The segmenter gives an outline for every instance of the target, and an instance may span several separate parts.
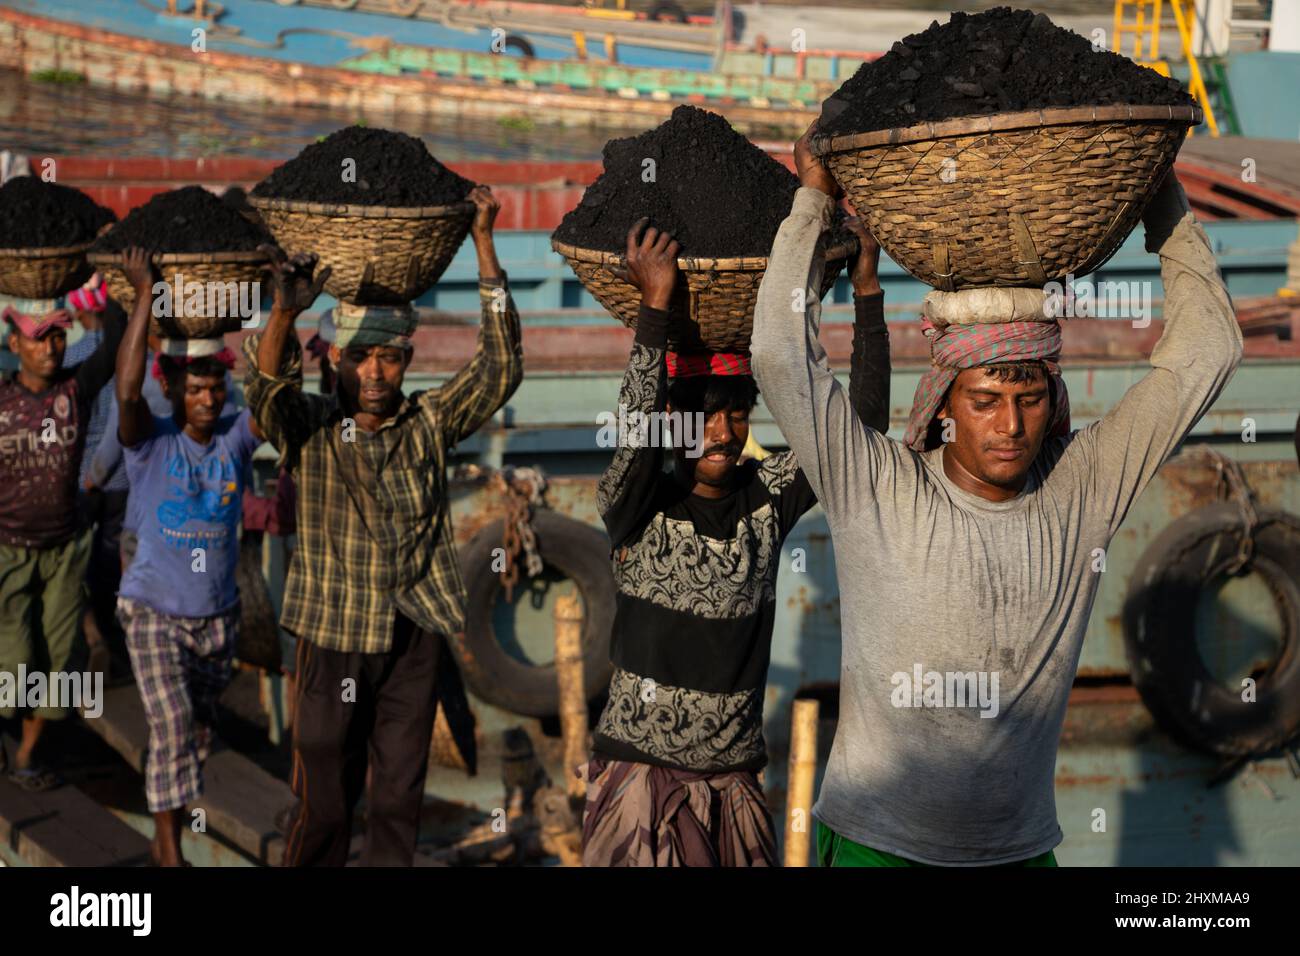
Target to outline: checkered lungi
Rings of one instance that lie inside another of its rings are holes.
[[[119,597],[118,617],[127,635],[127,646],[148,721],[149,745],[146,771],[146,795],[150,813],[181,808],[203,793],[202,768],[209,753],[217,699],[230,681],[239,620],[239,605],[220,615],[207,618],[187,618],[163,614],[140,602]]]

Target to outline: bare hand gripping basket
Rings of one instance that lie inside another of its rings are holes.
[[[750,345],[754,311],[759,287],[767,266],[767,257],[708,258],[684,256],[677,260],[684,288],[674,299],[674,320],[669,327],[669,346],[674,350],[748,351]],[[639,290],[620,275],[626,257],[622,254],[581,248],[552,240],[552,248],[564,257],[586,289],[608,311],[630,328],[634,328],[641,297]],[[857,252],[857,239],[851,239],[828,250],[820,295],[828,293],[846,260]]]

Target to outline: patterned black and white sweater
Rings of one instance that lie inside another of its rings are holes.
[[[621,443],[598,485],[598,506],[610,536],[618,595],[610,652],[616,669],[593,740],[596,755],[700,772],[757,770],[767,762],[761,712],[776,607],[775,587],[783,540],[816,499],[792,452],[742,463],[734,490],[717,500],[693,494],[664,465],[664,450]],[[880,432],[888,428],[889,347],[881,294],[857,298],[850,394],[861,421]],[[643,307],[619,399],[626,412],[664,412],[667,401],[666,338],[668,313]]]

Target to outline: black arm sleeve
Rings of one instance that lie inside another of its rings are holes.
[[[883,434],[889,429],[889,394],[891,370],[888,328],[884,320],[883,307],[883,292],[864,296],[854,296],[855,315],[849,389],[850,403],[860,420],[870,428]]]
[[[613,545],[618,547],[639,528],[655,497],[663,466],[663,450],[658,447],[647,447],[628,441],[628,436],[620,436],[613,460],[597,484],[597,504]],[[665,411],[667,399],[666,350],[669,313],[642,305],[638,318],[635,339],[619,395],[619,403],[626,412],[646,414]]]
[[[114,377],[117,352],[124,334],[127,318],[125,312],[111,299],[107,304],[102,320],[103,336],[95,352],[76,367],[75,374],[78,398],[87,403],[93,402],[99,391]]]

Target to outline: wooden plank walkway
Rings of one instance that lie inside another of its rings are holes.
[[[98,867],[147,865],[149,851],[149,840],[76,787],[66,784],[54,790],[41,793],[29,793],[0,776],[0,842],[6,851],[32,866],[55,867]]]
[[[218,749],[209,757],[204,772],[205,794],[196,806],[206,810],[208,830],[220,836],[260,862],[277,866],[283,853],[284,841],[274,825],[274,816],[293,799],[289,786],[234,750]],[[147,722],[138,690],[133,683],[105,689],[103,713],[99,718],[85,720],[86,726],[99,735],[138,771],[144,773],[148,738]]]

